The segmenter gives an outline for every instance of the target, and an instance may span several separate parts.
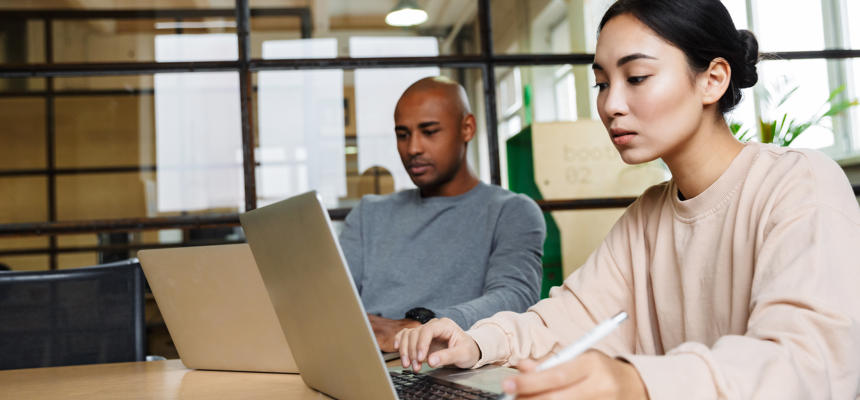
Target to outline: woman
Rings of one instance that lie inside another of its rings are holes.
[[[859,398],[860,368],[860,273],[860,210],[843,171],[831,160],[817,152],[735,141],[723,115],[740,101],[740,89],[756,84],[757,43],[751,32],[737,31],[720,0],[619,0],[607,12],[601,22],[593,69],[599,90],[597,108],[610,137],[625,163],[642,163],[660,157],[672,171],[672,180],[648,189],[622,216],[599,248],[549,296],[522,314],[502,313],[478,322],[466,333],[447,320],[434,320],[419,328],[401,331],[396,340],[404,366],[419,367],[425,360],[432,366],[452,364],[469,369],[491,363],[516,365],[523,373],[502,383],[505,391],[523,398],[782,399]],[[575,340],[597,324],[623,309],[631,318],[592,350],[572,361],[542,372],[534,372],[536,362]]]

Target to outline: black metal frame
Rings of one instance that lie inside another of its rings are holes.
[[[306,8],[250,9],[247,0],[236,0],[236,9],[97,10],[0,11],[0,20],[45,19],[46,64],[0,65],[0,78],[46,78],[46,89],[42,91],[21,91],[0,93],[0,97],[19,97],[40,96],[46,99],[47,126],[46,131],[47,169],[0,170],[0,176],[48,175],[49,221],[44,223],[0,224],[0,237],[49,235],[50,243],[47,249],[38,248],[0,251],[0,255],[51,254],[51,269],[56,268],[57,253],[119,249],[135,249],[174,245],[131,245],[58,248],[56,234],[132,231],[178,228],[183,229],[238,226],[238,214],[187,216],[90,221],[56,221],[55,176],[61,174],[154,171],[157,166],[125,166],[57,169],[54,164],[54,98],[61,96],[152,94],[152,89],[82,91],[78,90],[53,91],[53,78],[68,76],[96,76],[149,74],[171,72],[198,72],[237,71],[240,75],[240,85],[245,203],[247,211],[256,208],[255,168],[252,118],[253,114],[251,72],[275,70],[390,68],[434,66],[446,68],[480,68],[483,83],[491,183],[501,183],[496,107],[495,68],[500,66],[587,65],[593,61],[593,54],[534,54],[498,55],[493,52],[490,0],[477,0],[481,47],[481,55],[426,57],[298,59],[263,60],[250,58],[249,31],[251,16],[293,16],[299,18],[302,38],[310,38],[312,29],[310,11]],[[52,63],[51,21],[57,19],[114,19],[232,17],[236,18],[239,58],[233,61],[187,62],[70,63]],[[632,202],[632,198],[591,199],[539,201],[543,211],[627,207]],[[834,50],[763,53],[762,59],[860,58],[860,50]],[[345,218],[349,209],[331,209],[330,216],[336,220]],[[855,194],[860,194],[859,184],[853,187]]]
[[[250,61],[250,18],[262,16],[293,16],[299,18],[302,38],[310,38],[312,26],[309,8],[249,9],[248,0],[237,0],[235,9],[183,9],[137,10],[13,10],[0,12],[0,22],[33,19],[44,19],[45,64],[3,65],[0,78],[45,77],[45,91],[2,93],[1,97],[38,96],[45,98],[46,128],[46,169],[12,170],[0,170],[0,176],[43,175],[47,177],[48,219],[44,234],[37,224],[22,224],[29,228],[22,232],[16,224],[0,225],[17,236],[49,234],[49,244],[47,249],[22,249],[1,251],[3,255],[26,254],[49,254],[49,269],[57,269],[57,253],[69,251],[58,247],[56,234],[62,233],[68,223],[74,232],[97,232],[116,231],[109,226],[131,225],[128,230],[135,230],[142,225],[159,225],[160,219],[143,218],[130,221],[78,221],[69,223],[57,222],[56,189],[56,176],[61,174],[154,171],[156,166],[77,168],[57,169],[55,163],[55,115],[54,100],[56,96],[128,94],[154,93],[150,90],[54,91],[55,77],[152,73],[157,72],[188,72],[202,69],[208,71],[238,71],[240,75],[240,86],[243,151],[243,171],[245,186],[246,210],[256,208],[255,170],[252,117],[253,113]],[[157,63],[103,63],[53,64],[53,20],[132,19],[151,19],[168,18],[177,20],[209,17],[235,17],[240,58],[236,61],[219,62]],[[182,227],[189,228],[188,223],[180,217],[167,217],[174,222],[183,221]],[[97,246],[93,251],[108,249],[112,246]]]
[[[47,188],[48,220],[50,224],[57,220],[55,157],[55,116],[54,77],[47,77],[45,84],[46,93],[45,98],[46,128],[45,137],[47,178]],[[46,63],[53,63],[53,33],[51,21],[47,19],[44,25],[45,45],[45,59]],[[53,270],[57,268],[58,264],[58,257],[57,248],[58,244],[57,237],[53,235],[49,237],[49,267]]]

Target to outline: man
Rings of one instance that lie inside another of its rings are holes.
[[[410,86],[398,101],[394,114],[397,148],[403,164],[417,188],[383,196],[366,196],[348,216],[340,240],[345,255],[381,349],[394,352],[393,336],[403,328],[415,327],[436,317],[448,317],[465,329],[478,320],[504,310],[522,312],[539,299],[542,246],[546,231],[542,213],[532,199],[479,181],[466,163],[467,147],[477,131],[475,117],[471,113],[465,91],[458,83],[442,77],[420,79]]]

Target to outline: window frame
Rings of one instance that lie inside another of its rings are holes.
[[[240,98],[242,121],[243,167],[246,211],[257,207],[256,174],[258,164],[254,157],[253,112],[251,76],[252,72],[273,70],[391,68],[434,66],[442,68],[472,68],[481,69],[490,177],[491,184],[501,184],[500,148],[498,127],[496,67],[563,65],[579,66],[592,64],[594,54],[582,53],[554,54],[496,54],[493,50],[490,0],[477,0],[481,52],[477,55],[422,57],[303,59],[253,59],[250,55],[250,20],[251,16],[294,15],[300,18],[302,38],[311,38],[310,8],[280,9],[250,9],[248,0],[237,0],[235,8],[181,10],[175,9],[153,10],[0,10],[0,21],[30,19],[45,20],[45,63],[20,65],[0,64],[0,78],[46,78],[45,90],[32,92],[4,92],[0,96],[43,96],[46,100],[47,125],[45,134],[47,167],[43,169],[0,171],[0,176],[19,176],[36,175],[48,177],[48,221],[17,224],[0,224],[0,237],[44,235],[50,238],[49,247],[14,250],[15,254],[50,254],[50,269],[57,269],[57,254],[82,250],[75,248],[60,248],[57,243],[57,235],[74,233],[129,232],[177,228],[186,229],[239,226],[238,214],[217,214],[113,220],[57,221],[56,190],[56,176],[63,174],[128,172],[126,168],[74,169],[58,169],[54,163],[54,99],[66,93],[54,90],[53,79],[57,77],[84,76],[141,75],[169,72],[237,71],[240,75]],[[166,18],[212,16],[222,17],[226,15],[235,16],[239,55],[238,60],[201,62],[172,62],[74,63],[56,64],[52,62],[51,19]],[[632,203],[633,198],[573,199],[543,200],[538,203],[544,211],[624,207]],[[839,48],[817,51],[800,51],[769,53],[764,56],[788,59],[860,59],[860,50]],[[331,219],[342,220],[349,209],[329,209]],[[836,8],[841,0],[826,0]],[[844,28],[844,12],[837,23]],[[145,248],[141,245],[127,245],[128,249]],[[177,246],[171,242],[160,247]],[[855,193],[860,191],[860,186],[854,186]],[[101,245],[88,250],[101,250]],[[145,245],[150,248],[160,245]]]

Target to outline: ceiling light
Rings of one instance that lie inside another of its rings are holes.
[[[420,24],[424,22],[429,18],[426,12],[418,6],[415,0],[400,0],[394,8],[387,15],[385,19],[386,23],[393,26],[411,26]]]

